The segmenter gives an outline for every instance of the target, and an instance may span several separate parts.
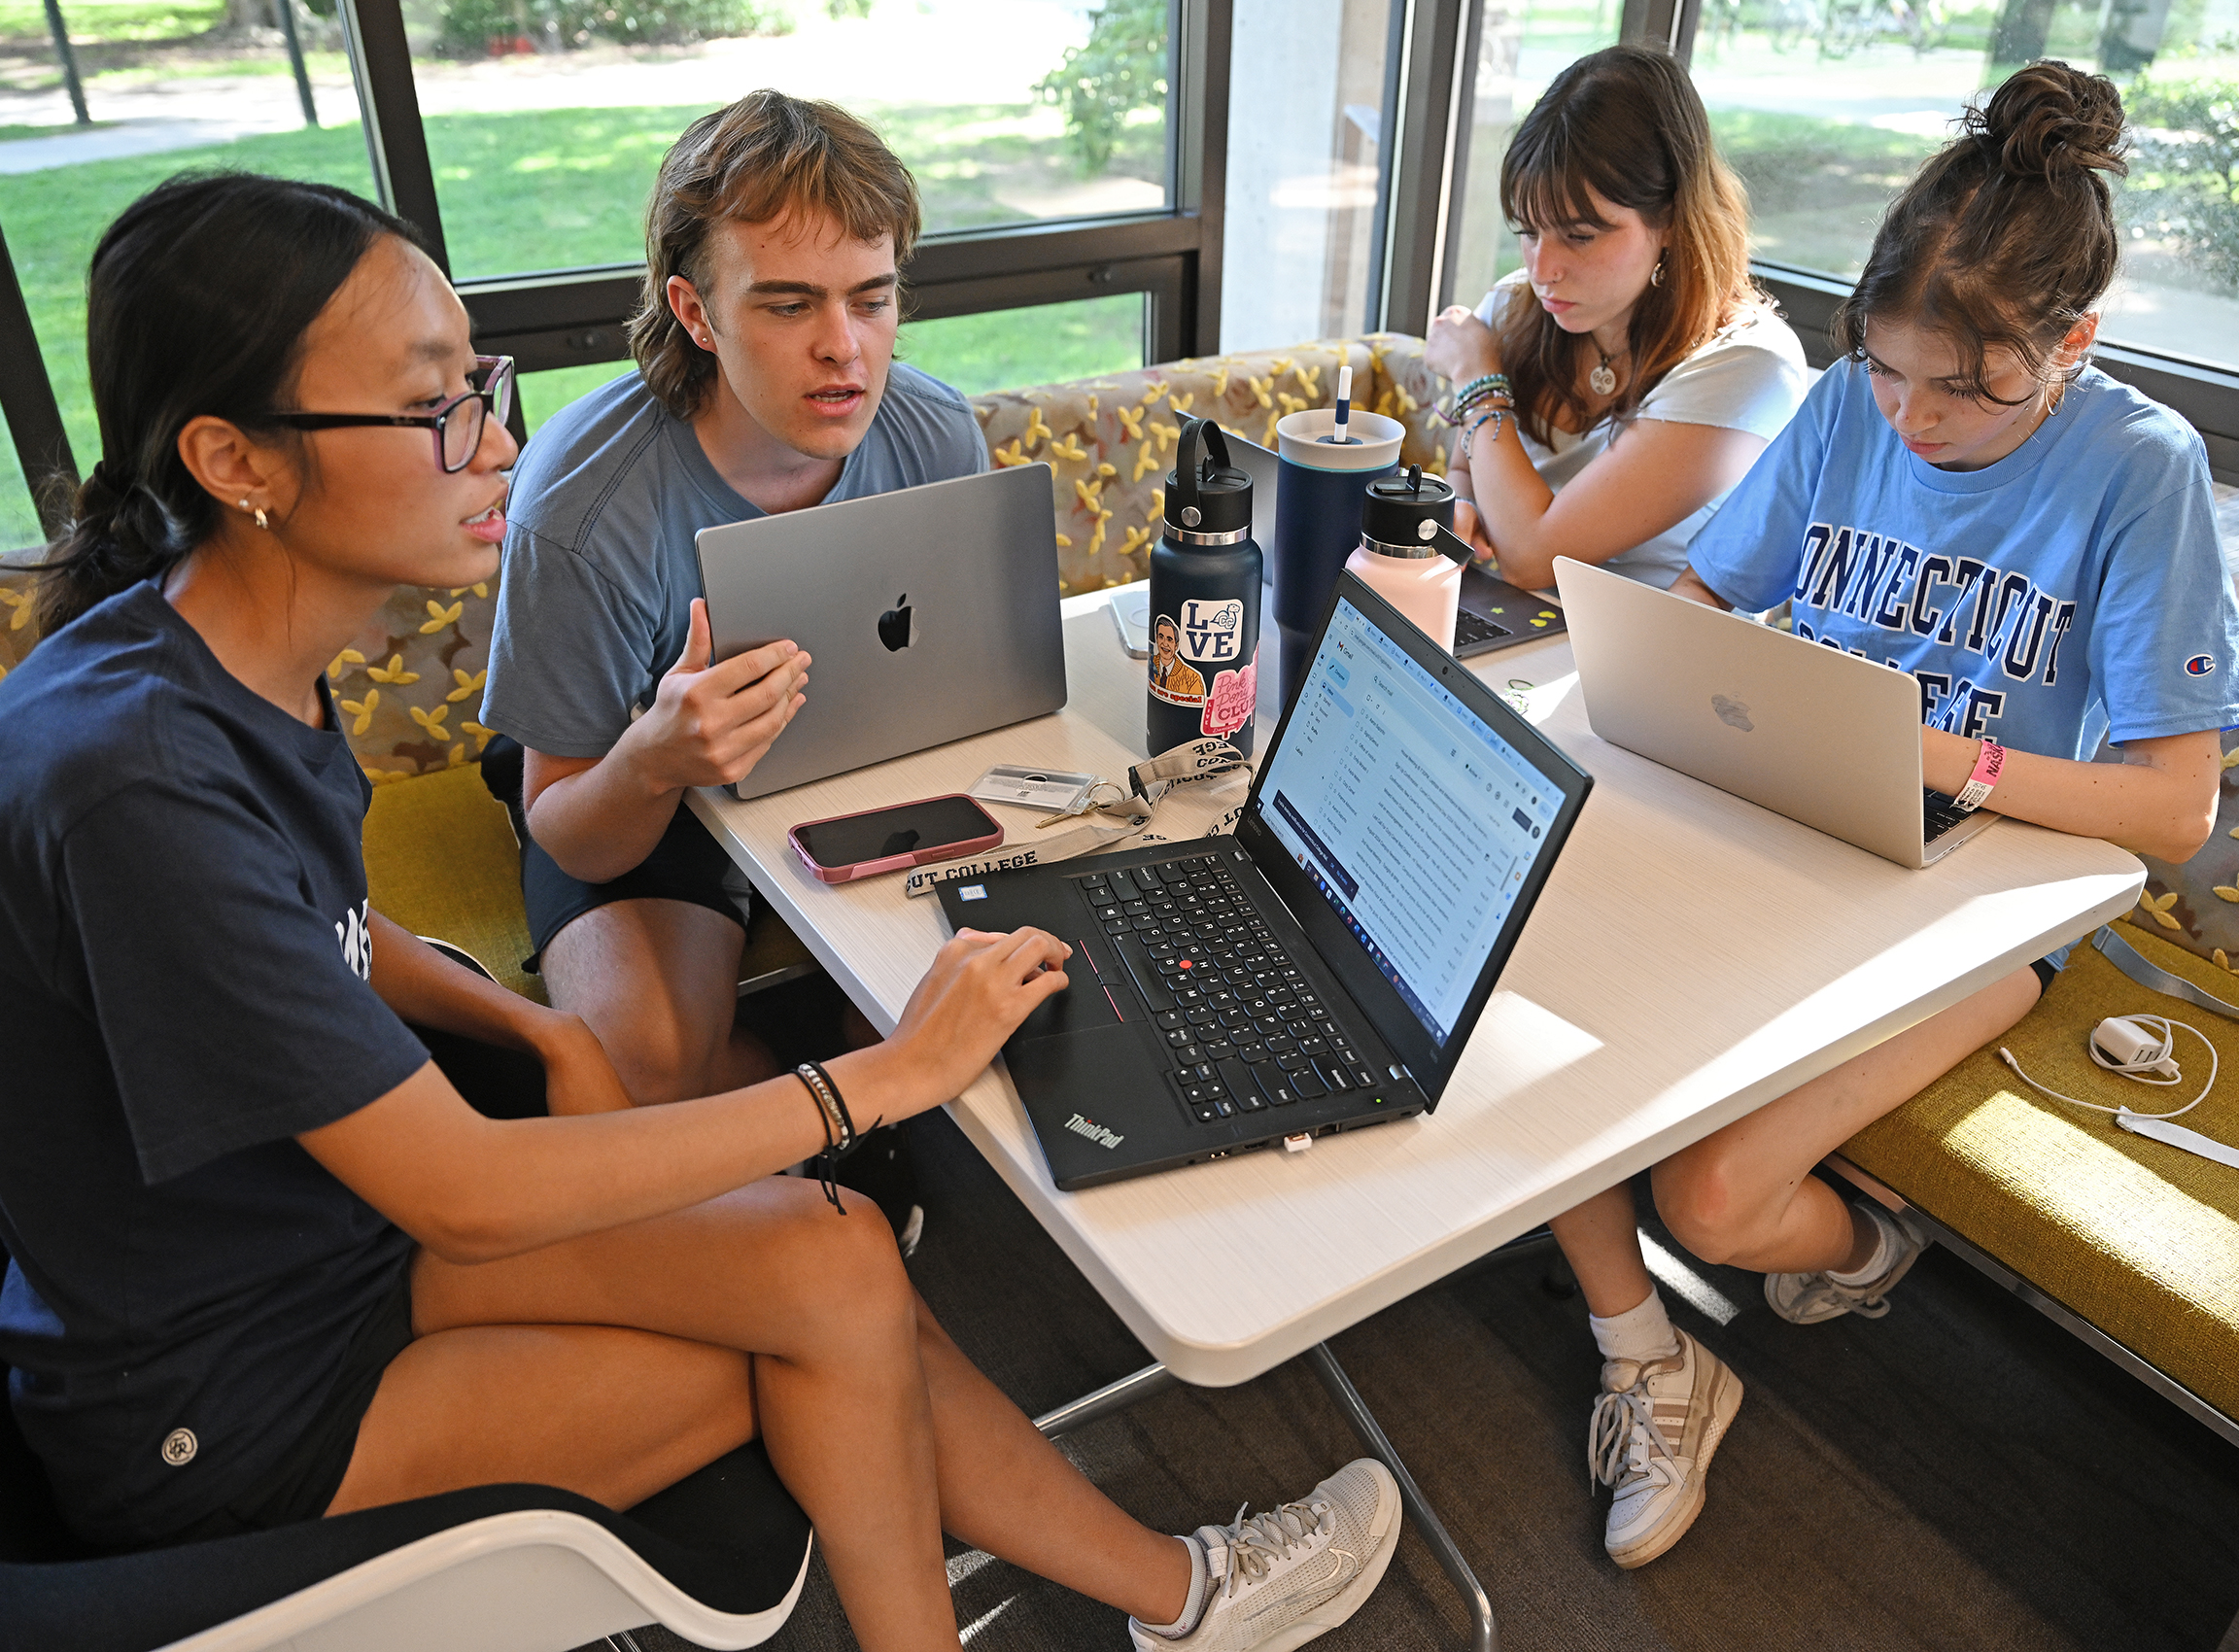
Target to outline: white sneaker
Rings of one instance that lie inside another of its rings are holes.
[[[1605,1530],[1605,1548],[1620,1567],[1637,1567],[1667,1552],[1689,1530],[1705,1504],[1706,1469],[1742,1401],[1743,1385],[1723,1363],[1684,1331],[1677,1331],[1678,1353],[1650,1362],[1610,1359],[1602,1367],[1603,1390],[1590,1417],[1588,1463],[1596,1481],[1616,1488]]]
[[[1350,1463],[1320,1483],[1307,1497],[1248,1519],[1242,1516],[1225,1527],[1202,1526],[1193,1535],[1206,1554],[1207,1572],[1201,1616],[1188,1635],[1171,1638],[1154,1634],[1131,1618],[1127,1627],[1136,1652],[1288,1652],[1345,1623],[1375,1590],[1396,1546],[1401,1526],[1401,1498],[1395,1479],[1381,1462],[1365,1458]]]
[[[1824,1272],[1766,1274],[1763,1289],[1769,1306],[1781,1318],[1797,1325],[1812,1325],[1846,1314],[1877,1320],[1888,1314],[1887,1294],[1902,1279],[1929,1246],[1928,1233],[1907,1213],[1891,1213],[1878,1206],[1859,1204],[1892,1235],[1892,1261],[1873,1279],[1858,1285],[1844,1285]]]

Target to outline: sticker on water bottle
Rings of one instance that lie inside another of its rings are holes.
[[[1241,600],[1230,599],[1214,602],[1188,600],[1181,604],[1182,654],[1193,664],[1228,665],[1240,661],[1244,611]]]
[[[1154,617],[1152,627],[1153,651],[1148,663],[1148,684],[1151,695],[1166,704],[1195,708],[1203,704],[1206,686],[1202,674],[1179,656],[1182,629],[1173,617],[1162,614]],[[1201,605],[1189,602],[1188,607]]]
[[[1205,701],[1200,725],[1201,731],[1206,737],[1225,739],[1248,725],[1255,714],[1257,692],[1257,650],[1253,660],[1237,671],[1217,671]]]

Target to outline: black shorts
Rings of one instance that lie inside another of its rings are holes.
[[[225,1504],[165,1539],[165,1545],[215,1539],[322,1518],[341,1484],[355,1450],[360,1426],[388,1366],[412,1341],[409,1273],[366,1316],[345,1349],[341,1367],[310,1426],[265,1474]]]
[[[522,850],[522,885],[534,951],[522,967],[534,973],[551,939],[577,916],[604,905],[631,899],[668,899],[699,905],[744,925],[741,902],[744,886],[731,860],[688,808],[679,803],[673,819],[647,857],[630,872],[605,883],[587,883],[568,875],[530,837],[522,806],[522,747],[502,735],[492,740],[485,751],[482,774],[487,786],[509,809]]]
[[[2040,980],[2040,993],[2050,990],[2059,972],[2058,967],[2052,964],[2049,958],[2041,958],[2032,962],[2030,967]]]

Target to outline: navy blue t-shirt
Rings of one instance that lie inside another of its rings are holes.
[[[223,1506],[274,1466],[323,1404],[352,1333],[401,1279],[412,1243],[291,1139],[348,1115],[401,1084],[427,1062],[427,1050],[372,991],[362,831],[370,787],[328,709],[327,730],[308,729],[233,678],[152,583],[115,597],[45,640],[0,692],[0,1000],[8,1005],[8,1050],[0,1066],[0,1235],[12,1259],[0,1296],[0,1343],[18,1425],[47,1468],[65,1518],[85,1539],[118,1548],[155,1541]]]

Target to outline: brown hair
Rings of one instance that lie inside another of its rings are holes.
[[[1994,345],[2010,349],[2041,386],[2082,372],[2081,360],[2056,376],[2050,373],[2053,351],[2106,292],[2115,274],[2118,244],[2107,173],[2126,172],[2123,105],[2113,82],[2055,61],[2041,60],[2014,73],[1983,108],[1969,107],[1962,134],[1927,160],[1881,220],[1863,274],[1833,319],[1835,342],[1852,359],[1864,360],[1866,324],[1870,317],[1903,318],[1944,334],[1958,346],[1971,394],[1981,401],[2018,406],[1990,395],[1986,381],[1986,354]]]
[[[1747,272],[1747,200],[1741,183],[1716,154],[1704,106],[1685,70],[1665,52],[1637,46],[1618,46],[1582,57],[1563,72],[1526,116],[1509,146],[1501,170],[1500,203],[1508,222],[1544,231],[1578,223],[1602,224],[1592,195],[1636,212],[1653,227],[1671,229],[1661,282],[1645,290],[1634,308],[1628,331],[1635,370],[1606,416],[1625,419],[1663,376],[1760,298]],[[1579,388],[1591,339],[1563,330],[1539,304],[1511,301],[1496,324],[1522,428],[1544,444],[1559,414],[1583,427],[1590,409]]]
[[[800,99],[763,88],[693,122],[669,151],[660,169],[647,212],[647,268],[639,310],[628,327],[632,352],[655,396],[680,420],[695,414],[714,374],[714,359],[696,344],[669,306],[669,277],[681,275],[706,295],[704,255],[709,229],[720,222],[769,223],[793,210],[820,212],[836,220],[847,235],[868,243],[890,235],[898,268],[910,258],[922,225],[914,179],[870,126],[834,103]]]

